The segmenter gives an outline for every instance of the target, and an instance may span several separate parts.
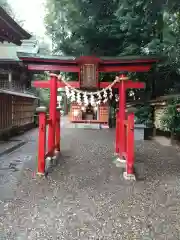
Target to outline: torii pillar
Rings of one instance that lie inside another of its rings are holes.
[[[125,162],[125,160],[123,160],[123,154],[125,151],[126,138],[126,134],[124,126],[124,122],[126,119],[126,90],[131,88],[134,89],[138,89],[143,88],[145,87],[145,83],[141,82],[134,82],[130,80],[123,74],[119,76],[119,81],[115,86],[119,91],[119,108],[116,114],[116,130],[115,149],[115,154],[118,155],[120,161]],[[132,145],[134,144],[133,142]]]
[[[55,132],[56,120],[56,116],[57,98],[57,75],[53,74],[50,74],[51,79],[50,80],[50,96],[49,113],[49,118],[50,122],[48,130],[48,151],[51,155],[52,154],[54,153],[52,152],[55,145]]]

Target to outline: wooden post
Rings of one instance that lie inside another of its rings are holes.
[[[48,131],[48,152],[50,153],[50,157],[52,157],[54,153],[55,143],[55,137],[56,119],[56,115],[57,97],[57,76],[53,74],[51,74],[50,77],[51,77],[50,82],[50,96],[49,113],[49,117],[50,121]]]
[[[117,109],[116,114],[116,131],[115,146],[115,154],[118,154],[119,152],[119,112]]]
[[[134,113],[130,113],[128,116],[127,131],[127,155],[126,168],[126,172],[124,172],[124,178],[127,180],[136,180],[134,173]]]
[[[12,71],[9,71],[8,76],[8,80],[9,88],[12,89]]]
[[[47,108],[45,107],[39,107],[35,110],[39,113],[39,135],[38,142],[39,140],[38,147],[38,167],[37,174],[42,175],[46,174],[45,173],[45,164],[46,146],[46,116]]]
[[[125,115],[126,99],[126,92],[125,83],[123,79],[126,76],[122,75],[120,77],[119,90],[119,148],[120,158],[122,158],[123,153],[125,149],[125,131],[124,125]]]
[[[56,149],[54,149],[58,152],[60,152],[60,138],[61,134],[60,133],[61,129],[60,124],[61,113],[60,112],[61,108],[59,107],[57,107],[56,110],[56,128],[55,132],[56,138],[55,136],[56,141],[55,143]]]

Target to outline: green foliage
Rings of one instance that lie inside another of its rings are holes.
[[[12,15],[13,12],[12,9],[7,0],[0,0],[0,7],[2,7],[8,14]]]
[[[38,92],[38,96],[40,99],[40,105],[43,106],[47,107],[48,110],[49,108],[49,89],[39,89]]]
[[[155,54],[159,56],[167,56],[166,61],[158,65],[157,71],[152,71],[147,74],[133,74],[133,77],[146,82],[146,91],[151,95],[163,95],[170,88],[177,88],[179,79],[180,67],[180,13],[180,0],[161,0],[157,1],[141,0],[77,0],[46,0],[46,6],[47,12],[45,20],[47,31],[52,38],[53,42],[53,52],[56,54],[61,54],[78,56],[81,55],[104,55],[108,56],[131,55],[146,55]]]
[[[2,7],[11,17],[12,18],[21,26],[23,25],[23,22],[21,21],[17,18],[16,17],[16,16],[11,6],[8,1],[9,0],[0,0],[0,7]]]
[[[70,1],[64,0],[59,1],[57,0],[47,0],[47,8],[48,12],[45,19],[47,30],[51,36],[53,40],[54,44],[54,53],[63,53],[69,55],[73,55],[77,56],[82,55],[117,55],[120,51],[121,46],[120,42],[121,38],[120,33],[119,23],[114,14],[117,7],[116,1],[108,0],[95,1],[95,0],[90,1],[88,0],[68,0]]]
[[[177,110],[177,109],[176,105],[180,103],[180,99],[170,99],[168,103],[167,108],[165,108],[164,114],[162,116],[160,120],[161,121],[162,129],[162,130],[167,131],[169,131],[173,133],[179,133],[180,131],[180,114]]]
[[[40,105],[43,106],[47,107],[48,110],[49,108],[49,93],[50,95],[49,89],[38,88],[34,88],[34,91],[36,91],[36,93],[40,100]],[[33,80],[37,79],[42,80],[48,80],[48,76],[45,72],[44,74],[35,74],[33,78]]]
[[[138,124],[144,124],[146,126],[151,127],[153,125],[152,112],[153,110],[151,106],[147,105],[148,106],[142,106],[137,109],[135,113],[135,120],[136,118],[135,122]]]

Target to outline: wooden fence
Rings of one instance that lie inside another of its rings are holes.
[[[7,131],[12,127],[12,95],[2,94],[0,94],[0,133]]]
[[[25,97],[8,94],[0,93],[0,134],[6,133],[10,131],[15,128],[19,128],[23,127],[27,125],[33,124],[34,120],[34,116],[36,105],[36,103],[35,98]]]

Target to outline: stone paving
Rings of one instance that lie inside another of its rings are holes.
[[[42,240],[58,239],[67,240],[101,240],[142,240],[171,240],[180,239],[180,151],[172,147],[164,147],[153,141],[136,142],[136,171],[138,179],[137,182],[127,182],[122,177],[122,169],[118,168],[112,163],[114,148],[113,144],[114,136],[114,130],[90,130],[63,128],[62,131],[63,136],[62,141],[62,154],[59,160],[59,164],[45,179],[37,178],[34,174],[36,160],[37,138],[37,131],[34,131],[28,143],[8,156],[1,159],[0,172],[0,239],[3,240]],[[15,163],[14,167],[8,167],[10,163]]]

